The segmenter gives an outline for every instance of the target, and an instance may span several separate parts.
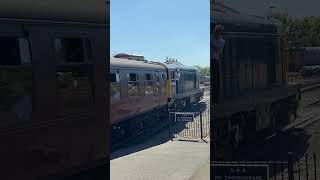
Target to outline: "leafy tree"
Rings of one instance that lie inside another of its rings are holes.
[[[305,46],[320,46],[320,17],[313,17],[313,16],[301,18],[294,18],[290,17],[287,13],[278,13],[273,15],[273,18],[277,19],[282,22],[282,23],[287,30],[286,33],[288,40],[294,43],[299,43],[304,45]]]
[[[210,76],[210,67],[205,66],[205,67],[198,65],[193,66],[199,69],[200,76]]]

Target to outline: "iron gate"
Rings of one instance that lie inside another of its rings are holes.
[[[208,109],[201,112],[170,112],[169,115],[169,136],[172,140],[193,141],[202,141],[209,142],[210,128],[210,110]]]

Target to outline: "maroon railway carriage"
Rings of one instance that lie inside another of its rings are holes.
[[[112,141],[116,141],[121,137],[130,135],[142,130],[147,126],[151,126],[158,122],[161,118],[158,116],[165,115],[167,110],[168,100],[168,93],[167,89],[168,85],[168,73],[167,69],[163,64],[159,63],[136,59],[137,60],[133,60],[118,58],[111,58],[110,63],[110,119],[112,126]]]
[[[49,0],[44,3],[35,0],[25,2],[14,0],[0,2],[1,11],[0,19],[0,78],[0,179],[34,179],[59,174],[67,174],[93,166],[105,164],[107,160],[107,139],[108,124],[105,80],[107,72],[106,68],[108,60],[108,23],[106,14],[108,14],[105,1],[89,1],[84,3],[73,0],[67,2],[63,1]]]

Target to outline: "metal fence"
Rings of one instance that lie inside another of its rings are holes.
[[[248,161],[235,162],[227,161],[215,161],[211,163],[214,164],[232,164],[236,166],[239,165],[254,164],[267,165],[268,167],[268,174],[269,180],[316,180],[320,179],[320,157],[317,157],[316,154],[310,155],[307,154],[301,157],[296,157],[294,158],[290,152],[288,155],[288,159],[285,161],[256,161],[252,162]],[[214,172],[211,173],[214,175]]]
[[[194,141],[203,141],[207,142],[209,141],[210,131],[210,110],[208,109],[201,112],[170,112],[169,115],[169,135],[172,140]]]

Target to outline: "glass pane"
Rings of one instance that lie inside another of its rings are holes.
[[[60,38],[55,40],[55,45],[54,45],[56,53],[57,59],[62,60],[63,60],[63,62],[71,63],[74,62],[85,62],[84,49],[85,51],[84,47],[88,48],[88,46],[84,46],[83,43],[84,43],[84,39],[78,38],[69,38],[61,39]]]
[[[20,68],[8,69],[0,68],[0,126],[14,125],[14,124],[26,122],[30,121],[32,117],[32,71],[30,70]]]
[[[145,95],[153,95],[153,81],[145,81]]]
[[[145,80],[152,80],[152,78],[151,74],[146,74],[145,76]]]
[[[117,82],[116,73],[111,73],[110,76],[110,82]]]
[[[162,93],[165,94],[166,94],[166,80],[162,80]]]
[[[137,80],[137,75],[132,73],[128,74],[128,81],[137,81],[138,79]]]
[[[21,65],[20,51],[19,46],[19,42],[18,38],[12,37],[1,37],[0,40],[0,46],[1,52],[0,65]]]
[[[94,103],[94,95],[92,89],[92,78],[91,65],[86,67],[70,67],[66,68],[60,67],[56,74],[57,79],[58,107],[59,111],[58,115],[63,115],[76,113],[80,113],[92,110]]]
[[[116,101],[120,100],[120,83],[110,83],[110,97],[111,101]]]
[[[29,41],[25,38],[19,38],[19,46],[20,52],[21,64],[31,64],[31,57],[30,50]]]

